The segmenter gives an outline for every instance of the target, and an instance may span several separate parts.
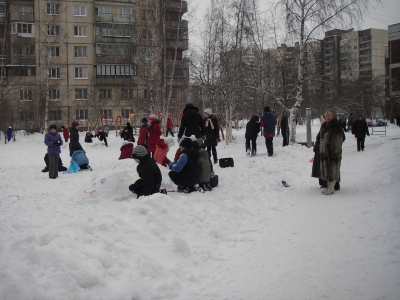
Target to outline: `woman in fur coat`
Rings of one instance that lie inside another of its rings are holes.
[[[326,122],[322,123],[319,134],[320,134],[319,159],[320,163],[320,178],[326,181],[328,187],[324,194],[327,195],[331,195],[334,191],[336,181],[340,180],[340,168],[342,156],[342,146],[343,140],[342,131],[343,133],[342,127],[336,116],[335,112],[331,109],[327,109],[324,114]]]

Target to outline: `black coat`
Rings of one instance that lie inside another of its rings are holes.
[[[200,171],[199,158],[199,154],[197,150],[191,149],[186,149],[182,151],[182,153],[186,153],[187,157],[187,163],[179,173],[179,180],[181,184],[182,185],[187,187],[192,186],[197,183],[198,183],[201,174]]]
[[[70,157],[72,157],[73,152],[77,150],[84,150],[79,142],[79,134],[78,130],[74,127],[71,127],[70,130],[70,144],[69,142]]]
[[[255,115],[254,115],[246,125],[246,127],[245,138],[250,139],[257,139],[258,134],[260,131],[261,130],[259,122],[259,116]]]
[[[204,125],[206,140],[205,138],[204,145],[207,146],[217,146],[217,142],[216,139],[219,138],[219,126],[218,121],[216,115],[212,115],[210,118],[204,119]]]
[[[160,170],[156,162],[151,158],[149,154],[148,154],[141,159],[137,167],[137,172],[139,176],[143,182],[143,189],[141,193],[137,195],[137,197],[150,195],[159,191],[161,185],[162,177]]]
[[[369,130],[366,121],[357,119],[358,120],[354,121],[352,129],[352,134],[354,134],[356,138],[363,139],[364,139],[366,135],[369,135]]]
[[[196,138],[200,138],[205,135],[205,132],[203,119],[199,112],[198,113],[198,108],[190,104],[188,104],[183,111],[183,114],[178,134],[178,138],[182,138],[183,135],[190,137],[190,136],[195,134]]]

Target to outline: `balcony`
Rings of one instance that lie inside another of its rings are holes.
[[[132,15],[120,16],[117,14],[109,14],[107,15],[104,14],[100,15],[96,15],[95,17],[95,21],[101,23],[120,23],[135,24],[135,17],[132,13]]]
[[[137,82],[136,77],[132,76],[133,77],[124,77],[111,76],[107,77],[96,77],[96,85],[99,86],[136,86]]]
[[[36,63],[36,57],[34,56],[27,56],[15,55],[11,57],[11,64],[14,65],[35,65]]]
[[[10,20],[12,22],[21,22],[34,23],[35,21],[35,19],[34,14],[30,14],[24,13],[24,14],[17,12],[13,12],[15,13],[11,13]]]
[[[189,49],[189,43],[188,39],[179,39],[177,43],[176,40],[170,39],[168,40],[166,40],[166,47],[170,48],[174,48],[177,47],[178,49],[182,49],[184,51]]]
[[[126,43],[130,43],[135,44],[135,38],[132,32],[132,36],[128,37],[106,36],[96,35],[95,38],[95,42],[98,43],[122,43],[122,44]]]
[[[122,64],[126,65],[129,64],[134,64],[134,56],[124,57],[119,56],[117,55],[113,56],[98,54],[96,54],[96,56],[95,60],[96,64]]]
[[[169,28],[178,28],[178,25],[180,29],[186,29],[187,31],[188,27],[188,21],[186,20],[182,20],[181,22],[171,21],[166,21],[166,27]]]
[[[166,0],[165,2],[165,6],[168,10],[181,11],[182,14],[187,13],[188,9],[188,6],[187,1],[181,1],[181,3],[174,1],[170,0]]]
[[[21,36],[14,34],[12,34],[11,37],[11,44],[35,44],[35,38],[31,36],[27,37],[25,36]]]

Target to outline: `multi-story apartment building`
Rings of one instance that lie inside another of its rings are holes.
[[[388,27],[388,37],[387,70],[387,95],[389,99],[386,111],[390,115],[397,115],[400,111],[400,23],[394,24]]]
[[[43,126],[46,114],[48,122],[67,125],[73,120],[78,120],[84,126],[93,127],[103,116],[111,125],[117,116],[128,119],[133,110],[135,114],[180,111],[188,82],[188,62],[184,57],[183,52],[188,49],[188,22],[181,18],[187,11],[187,2],[179,0],[39,0],[0,0],[1,96],[2,117],[6,123],[1,125],[13,125],[20,128],[37,128]]]

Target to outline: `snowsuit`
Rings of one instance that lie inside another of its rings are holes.
[[[70,136],[69,132],[67,128],[64,127],[62,128],[63,132],[63,136],[65,140],[65,142],[68,142],[68,140]]]
[[[57,132],[53,133],[50,131],[48,131],[45,136],[44,142],[48,147],[47,154],[48,152],[49,164],[49,178],[50,178],[54,179],[58,177],[59,153],[60,155],[61,151],[60,147],[63,143],[61,136]]]
[[[71,160],[76,162],[82,170],[83,169],[87,169],[89,164],[89,161],[84,151],[82,150],[78,150],[74,152],[71,158]]]
[[[205,134],[204,124],[203,119],[199,112],[198,113],[198,108],[193,106],[193,104],[188,103],[183,111],[183,114],[178,134],[178,138],[181,139],[183,135],[187,136],[188,137],[192,135],[196,135],[196,138],[200,138],[204,136]]]
[[[84,138],[85,143],[91,143],[93,142],[92,137],[93,139],[93,134],[91,132],[87,132],[85,136],[85,140]]]
[[[167,137],[165,138],[160,138],[157,143],[156,145],[156,149],[154,155],[154,160],[158,163],[167,168],[171,161],[167,158],[167,154],[169,150],[169,148],[175,144],[173,139],[171,138],[173,137]]]
[[[358,118],[362,117],[362,120],[357,119],[353,124],[352,133],[353,134],[354,134],[357,140],[357,150],[360,151],[360,150],[364,151],[365,146],[364,148],[365,137],[366,135],[370,136],[368,126],[362,115],[359,115]]]
[[[131,159],[132,157],[132,153],[134,148],[134,144],[131,142],[124,142],[123,147],[122,145],[120,149],[121,153],[119,159],[119,160],[126,159]]]
[[[218,145],[217,138],[219,141],[219,129],[218,120],[216,115],[212,115],[208,118],[204,118],[204,125],[205,135],[206,137],[204,141],[204,145],[205,145],[210,158],[211,158],[211,152],[215,163],[219,162],[218,161],[216,147]]]
[[[261,118],[260,124],[264,127],[264,134],[267,151],[269,156],[273,156],[273,138],[275,135],[276,116],[269,111],[268,112],[264,112],[262,117]]]
[[[133,132],[133,128],[129,122],[127,122],[125,127],[124,130],[124,132],[126,128],[130,134],[132,140],[133,137],[133,141],[134,143]]]
[[[257,147],[256,142],[258,135],[260,131],[259,116],[257,115],[253,115],[250,120],[246,125],[246,129],[245,136],[246,141],[245,144],[246,152],[250,152],[250,141],[252,145],[251,149],[252,155],[256,154]]]
[[[148,142],[148,131],[150,126],[148,124],[144,124],[140,127],[138,140],[137,144],[140,145],[145,145],[147,148]]]
[[[152,122],[149,129],[148,146],[148,152],[150,152],[152,157],[154,157],[154,153],[156,150],[156,145],[162,134],[160,127],[160,120],[156,119],[152,121]]]
[[[82,146],[81,145],[79,142],[79,134],[78,130],[74,127],[71,127],[70,130],[70,144],[69,142],[70,158],[75,150],[83,150]]]
[[[12,139],[13,131],[11,127],[9,127],[7,131],[8,142]]]
[[[141,196],[147,196],[159,192],[161,185],[162,180],[162,176],[159,168],[155,161],[151,158],[149,154],[147,154],[143,157],[139,158],[139,163],[137,167],[137,172],[140,178],[133,184],[129,186],[129,190],[136,194],[138,199]]]
[[[199,180],[200,176],[199,155],[198,151],[191,149],[184,149],[180,155],[177,162],[172,162],[169,166],[170,171],[169,174],[170,179],[178,186],[187,187],[193,187]]]

